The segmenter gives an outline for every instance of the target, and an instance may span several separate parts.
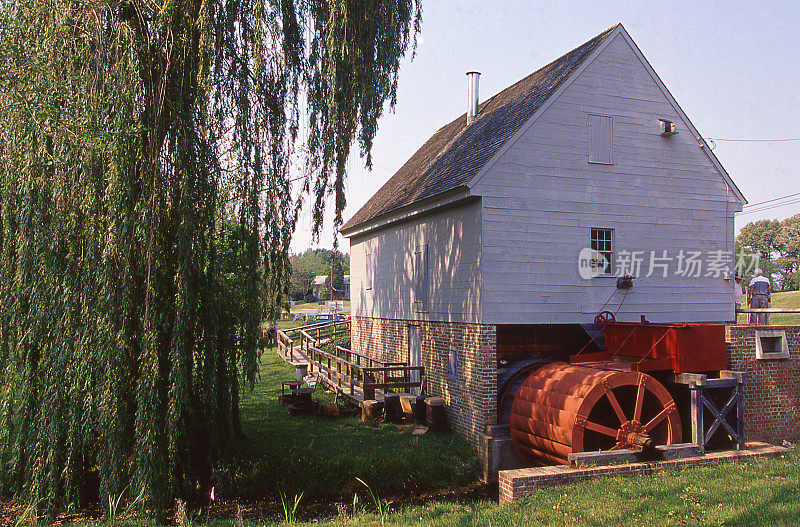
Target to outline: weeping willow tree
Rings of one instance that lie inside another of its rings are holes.
[[[367,162],[380,115],[395,102],[399,62],[420,26],[420,0],[0,0],[0,397],[0,488],[27,499],[44,502],[49,509],[127,492],[144,495],[149,506],[158,510],[176,497],[190,498],[206,491],[213,466],[226,455],[238,429],[239,392],[254,381],[261,316],[260,287],[277,303],[286,287],[288,247],[304,194],[310,197],[318,233],[327,197],[335,197],[334,226],[341,224],[346,159],[356,142]]]

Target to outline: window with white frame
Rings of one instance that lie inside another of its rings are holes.
[[[756,358],[759,360],[782,359],[789,359],[789,354],[788,345],[785,330],[755,330],[756,350]]]
[[[589,114],[588,119],[588,162],[600,164],[613,164],[613,119],[609,116]]]
[[[613,274],[613,268],[614,257],[613,236],[614,230],[605,228],[591,228],[590,241],[590,248],[602,254],[605,258],[605,262],[601,263],[603,269],[597,269],[597,272],[603,274]]]

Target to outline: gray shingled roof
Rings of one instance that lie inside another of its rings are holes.
[[[611,28],[502,91],[480,105],[477,118],[467,127],[465,114],[438,130],[367,202],[340,230],[347,231],[377,217],[410,204],[462,187],[466,187],[467,183],[501,147],[536,111],[603,41],[617,26]]]

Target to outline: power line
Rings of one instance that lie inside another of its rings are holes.
[[[800,141],[800,137],[796,138],[786,138],[764,139],[754,139],[732,138],[710,138],[710,137],[706,139],[713,141],[734,142],[789,142]]]
[[[749,208],[769,203],[785,199],[796,196],[800,196],[800,192],[791,194],[767,200],[760,202],[749,204],[744,205],[744,208]]]
[[[747,209],[740,214],[747,214],[762,211],[770,210],[786,206],[795,204],[800,203],[800,199],[795,199],[789,201],[768,205],[763,207],[759,207],[754,209]]]
[[[753,209],[744,210],[744,211],[737,214],[743,215],[766,211],[778,208],[789,205],[800,204],[800,198],[799,198],[785,202],[776,203]]]

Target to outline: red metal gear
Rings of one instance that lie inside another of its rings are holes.
[[[610,311],[600,311],[596,316],[594,320],[594,324],[598,329],[603,330],[610,324],[615,323],[615,314]]]

